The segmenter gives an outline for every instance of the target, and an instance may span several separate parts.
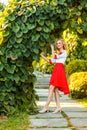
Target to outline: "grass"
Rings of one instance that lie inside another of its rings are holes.
[[[87,107],[87,98],[83,98],[85,99],[77,99],[77,102],[84,106],[86,109]]]
[[[29,128],[29,124],[30,124],[28,116],[29,115],[25,113],[21,113],[16,116],[12,116],[8,118],[4,117],[0,117],[0,130],[28,130]]]

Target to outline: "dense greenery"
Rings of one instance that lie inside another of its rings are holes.
[[[49,44],[54,41],[55,37],[59,37],[62,31],[68,28],[72,29],[73,31],[77,31],[77,34],[84,36],[82,37],[86,36],[87,32],[87,20],[86,16],[87,16],[86,10],[87,12],[87,7],[86,0],[80,0],[82,1],[74,0],[76,1],[70,0],[49,0],[45,1],[35,2],[24,0],[12,0],[3,12],[4,13],[0,13],[0,28],[1,26],[0,33],[0,45],[1,43],[0,50],[0,113],[11,114],[15,113],[18,109],[21,111],[34,112],[36,106],[35,102],[37,97],[35,94],[34,87],[34,83],[36,79],[33,73],[34,69],[33,68],[32,63],[34,60],[39,61],[39,56],[40,52],[44,50],[44,48],[47,48],[48,53],[49,51]],[[56,35],[56,32],[59,32],[58,35]]]
[[[79,72],[77,73],[78,72],[74,73],[70,76],[70,85],[71,93],[71,97],[75,98],[80,99],[87,97],[87,72]]]
[[[87,71],[87,61],[85,60],[80,60],[76,59],[78,60],[73,60],[66,65],[66,71],[68,76],[72,75],[71,74],[76,72]]]

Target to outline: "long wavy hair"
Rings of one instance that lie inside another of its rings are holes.
[[[59,39],[56,41],[61,41],[63,45],[63,49],[66,50],[66,45],[64,40],[63,39]]]

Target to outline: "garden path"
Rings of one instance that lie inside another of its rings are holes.
[[[61,113],[53,114],[52,111],[55,110],[55,106],[56,106],[54,99],[54,97],[50,105],[50,112],[49,112],[42,114],[31,115],[30,118],[31,125],[29,129],[30,130],[87,130],[87,108],[84,108],[82,105],[78,104],[75,100],[69,99],[71,98],[67,95],[62,94],[64,93],[60,93],[60,99],[62,110],[62,112]],[[50,75],[38,73],[36,73],[37,79],[37,83],[35,84],[35,88],[37,93],[39,96],[39,101],[37,101],[37,103],[39,110],[42,109],[47,99],[48,92],[49,82]]]

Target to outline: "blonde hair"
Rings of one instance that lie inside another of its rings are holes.
[[[63,45],[63,49],[66,50],[66,45],[64,40],[63,39],[59,39],[56,41],[61,41]]]

